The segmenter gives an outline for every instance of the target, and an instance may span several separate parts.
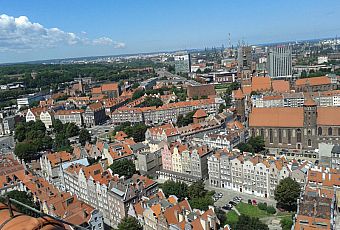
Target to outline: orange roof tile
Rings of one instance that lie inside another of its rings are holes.
[[[104,91],[114,91],[118,90],[119,86],[118,83],[105,83],[107,84],[103,84],[101,87],[101,90]]]
[[[272,83],[272,88],[274,92],[280,92],[278,93],[289,92],[290,90],[290,86],[288,81],[282,80],[273,80]]]
[[[59,151],[61,152],[50,153],[47,155],[47,159],[51,162],[52,167],[53,167],[59,163],[69,161],[74,157],[69,153],[65,151]]]
[[[89,108],[94,111],[102,108],[103,107],[102,103],[98,102],[96,103],[91,104],[90,103]]]
[[[300,108],[278,107],[273,108],[253,108],[250,114],[249,119],[249,126],[252,127],[303,127],[304,115],[303,108],[299,107]]]
[[[317,112],[317,124],[319,125],[336,126],[340,126],[340,107],[318,107]]]
[[[238,90],[234,90],[233,92],[235,100],[236,99],[243,99],[244,97],[244,95],[241,89],[239,88]]]
[[[320,85],[331,84],[331,79],[326,76],[323,76],[319,77],[305,78],[296,80],[295,85],[298,86],[310,85],[311,86]]]
[[[198,109],[193,116],[193,118],[203,118],[208,116],[205,110],[201,109]]]
[[[267,77],[252,77],[252,91],[270,91],[271,89],[271,78]]]
[[[156,216],[157,218],[161,212],[161,204],[157,203],[159,204],[152,205],[151,208],[152,210]]]

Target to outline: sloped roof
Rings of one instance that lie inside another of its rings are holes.
[[[340,107],[318,107],[317,112],[317,124],[319,125],[336,126],[340,126]]]
[[[274,108],[253,108],[249,116],[249,126],[252,127],[303,127],[304,117],[303,108],[299,107],[298,108],[280,107],[276,107]]]
[[[202,118],[207,117],[207,115],[206,111],[202,109],[198,109],[193,116],[193,118]]]

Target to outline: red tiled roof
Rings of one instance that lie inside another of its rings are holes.
[[[331,79],[326,76],[323,76],[319,77],[305,78],[296,80],[295,85],[297,86],[301,86],[308,85],[313,86],[320,85],[331,84]]]
[[[250,114],[249,119],[249,126],[252,127],[303,127],[304,117],[303,108],[299,107],[300,108],[278,107],[273,108],[253,108]]]
[[[206,111],[202,109],[198,109],[193,116],[193,118],[202,118],[207,117],[207,115]]]

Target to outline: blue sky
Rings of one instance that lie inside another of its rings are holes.
[[[228,33],[230,33],[233,45],[242,39],[249,44],[328,37],[340,36],[340,5],[340,1],[336,0],[256,0],[194,0],[92,0],[60,0],[56,1],[36,0],[0,0],[0,63],[59,58],[100,55],[110,55],[131,53],[161,51],[218,46],[227,44]]]

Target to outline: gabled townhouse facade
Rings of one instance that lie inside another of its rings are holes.
[[[182,229],[201,230],[217,230],[220,222],[214,210],[214,207],[210,206],[208,210],[204,211],[196,209],[192,209],[187,199],[179,201],[177,197],[171,194],[167,199],[162,191],[158,191],[155,195],[148,197],[144,197],[137,203],[132,206],[129,211],[129,215],[135,217],[146,230],[165,230],[169,229],[176,230]]]
[[[231,153],[220,150],[208,158],[209,182],[210,186],[215,187],[229,189],[236,191],[263,197],[273,197],[275,189],[280,180],[290,176],[290,170],[285,159],[284,158],[276,159],[263,159],[259,156],[251,157],[243,154]]]
[[[103,214],[104,222],[111,227],[117,227],[123,218],[127,216],[129,205],[138,202],[141,196],[149,196],[155,193],[158,189],[157,183],[147,177],[141,176],[135,174],[129,179],[115,175],[109,170],[104,170],[104,167],[100,164],[96,164],[86,167],[76,164],[74,165],[70,165],[64,172],[64,183],[66,190],[75,195],[81,200],[82,200],[96,208]]]
[[[189,146],[182,144],[178,142],[174,142],[169,146],[165,145],[161,151],[162,161],[162,169],[156,172],[160,179],[169,180],[182,181],[187,183],[191,183],[200,180],[208,178],[208,173],[207,160],[208,156],[212,154],[212,149],[210,149],[206,146],[197,147]]]

